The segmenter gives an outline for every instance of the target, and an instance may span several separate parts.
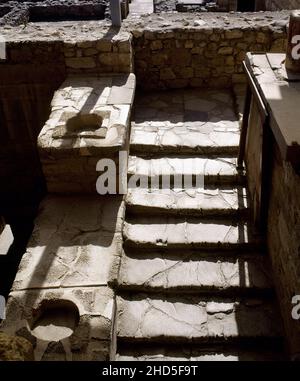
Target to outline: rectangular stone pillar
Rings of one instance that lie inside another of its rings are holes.
[[[110,8],[112,23],[112,25],[117,27],[121,27],[122,20],[121,13],[121,7],[120,0],[110,0]]]

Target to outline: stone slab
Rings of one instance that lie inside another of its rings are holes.
[[[109,159],[113,161],[117,169],[116,174],[116,184],[119,178],[125,176],[126,168],[119,173],[119,151],[128,151],[130,127],[130,117],[135,89],[135,78],[134,74],[100,77],[69,77],[56,92],[51,103],[51,113],[49,118],[38,137],[38,149],[49,193],[96,193],[96,184],[99,174],[96,170],[97,162],[101,159]]]
[[[233,107],[233,100],[230,92],[207,90],[187,90],[179,91],[139,94],[135,104],[134,119],[132,123],[131,146],[131,154],[147,155],[156,152],[171,153],[179,153],[236,154],[239,146],[239,122]]]
[[[263,100],[270,115],[270,126],[277,143],[285,160],[292,162],[294,166],[299,165],[299,156],[300,134],[298,126],[298,121],[300,117],[299,105],[300,95],[300,81],[293,77],[286,76],[287,72],[283,69],[284,63],[282,60],[283,56],[279,55],[265,54],[248,54],[247,61],[250,71],[254,75],[257,86],[262,96]]]
[[[152,176],[156,178],[163,176],[172,178],[175,175],[185,175],[189,176],[204,175],[204,184],[219,183],[243,182],[245,178],[236,170],[236,158],[230,158],[219,157],[213,158],[191,157],[182,156],[178,157],[167,157],[150,159],[146,159],[135,156],[129,156],[128,169],[129,176],[134,175],[144,178],[149,178]]]
[[[195,216],[210,215],[225,215],[244,214],[248,209],[248,202],[246,189],[241,186],[227,188],[219,186],[217,187],[190,189],[155,189],[135,188],[129,189],[126,198],[126,203],[127,213],[138,215],[145,215],[162,214],[191,215]]]
[[[1,324],[1,330],[7,333],[25,338],[32,343],[34,350],[34,361],[105,361],[110,360],[112,328],[115,304],[113,291],[107,287],[87,288],[78,288],[18,291],[10,292],[7,308],[6,320]],[[59,306],[61,315],[57,315],[46,331],[42,325],[38,335],[36,329],[40,316],[45,312],[48,305],[49,310],[55,306]],[[68,327],[68,317],[71,311],[63,309],[71,304],[76,312],[77,310],[78,318],[72,333]],[[66,332],[72,335],[59,340],[58,335]],[[54,323],[54,329],[50,326]],[[41,335],[41,331],[45,336]]]
[[[214,220],[194,218],[174,217],[143,217],[139,218],[132,218],[129,222],[128,218],[124,225],[123,233],[125,244],[129,247],[151,248],[155,247],[170,248],[215,248],[230,249],[256,249],[261,247],[262,243],[261,239],[253,234],[252,230],[247,221],[243,220],[236,222],[229,220]]]
[[[124,213],[124,204],[121,197],[69,197],[61,197],[49,196],[41,203],[40,212],[35,222],[34,230],[26,251],[22,258],[13,286],[13,291],[28,289],[62,287],[75,287],[107,285],[110,268],[115,257],[121,255],[122,237],[121,233]]]
[[[216,256],[210,256],[206,253],[199,254],[193,253],[161,253],[157,251],[152,252],[141,255],[137,252],[128,251],[128,254],[123,254],[119,273],[118,284],[118,288],[124,290],[154,291],[183,292],[189,293],[194,292],[216,291],[219,292],[231,292],[236,295],[240,292],[262,291],[271,290],[272,286],[271,278],[269,274],[269,268],[266,263],[265,259],[261,256],[254,255],[248,258],[242,256],[235,258],[224,257],[221,253]]]
[[[258,299],[203,299],[196,297],[171,298],[161,295],[153,299],[143,293],[130,298],[125,299],[118,297],[117,302],[118,324],[117,328],[118,338],[127,341],[137,340],[141,341],[172,342],[201,342],[243,339],[264,338],[277,338],[281,336],[281,326],[277,309],[270,301]]]

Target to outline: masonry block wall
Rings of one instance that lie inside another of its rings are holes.
[[[161,17],[154,15],[144,18],[142,26],[126,25],[131,28],[133,39],[135,73],[137,77],[137,85],[145,89],[159,89],[193,87],[228,88],[235,84],[245,82],[245,77],[242,68],[242,62],[247,51],[276,52],[286,52],[286,26],[288,22],[288,14],[284,13],[280,14],[262,13],[264,14],[252,14],[242,17],[238,15],[219,16],[215,14],[207,14],[199,20],[191,15],[180,16],[172,15]]]
[[[300,262],[299,258],[300,252],[300,194],[296,191],[300,189],[300,173],[293,168],[290,163],[283,160],[278,145],[274,141],[273,148],[271,153],[272,161],[269,208],[267,238],[268,249],[272,264],[273,274],[278,298],[289,343],[289,349],[291,357],[299,360],[300,352],[300,325],[298,320],[292,319],[292,299],[294,295],[300,295]],[[247,145],[246,155],[247,177],[251,203],[254,211],[258,206],[258,192],[261,182],[260,171],[260,167],[262,140],[262,130],[257,109],[252,105]]]
[[[274,11],[278,10],[287,9],[300,9],[300,0],[265,0],[266,6],[266,10]]]
[[[50,103],[54,93],[59,87],[68,75],[84,74],[89,75],[111,73],[128,73],[132,71],[132,60],[131,35],[127,32],[120,32],[106,26],[93,33],[84,28],[84,22],[77,22],[76,29],[61,25],[48,23],[41,29],[34,24],[29,24],[26,28],[20,27],[7,27],[2,33],[6,40],[6,60],[0,61],[0,135],[2,146],[0,157],[1,209],[15,204],[17,199],[27,200],[30,193],[34,198],[38,190],[43,187],[43,177],[36,147],[37,137],[49,116],[50,110]],[[12,200],[11,205],[7,203],[8,198]],[[99,26],[95,21],[90,24]]]

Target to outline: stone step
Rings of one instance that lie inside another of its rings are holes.
[[[208,253],[204,254],[185,253],[163,253],[158,251],[140,255],[139,251],[129,254],[123,253],[117,281],[117,287],[120,292],[134,291],[152,293],[162,292],[167,293],[204,293],[228,295],[267,295],[272,293],[272,283],[267,258],[261,255],[243,255],[238,258],[221,255],[212,256]]]
[[[165,215],[206,216],[210,216],[215,215],[219,216],[238,215],[246,215],[248,212],[248,204],[246,188],[241,186],[230,187],[220,186],[211,186],[206,188],[178,189],[155,189],[135,188],[129,189],[126,198],[126,213],[132,215]]]
[[[149,126],[145,127],[141,127],[132,122],[132,128],[130,146],[130,150],[133,155],[145,156],[151,154],[163,153],[164,155],[175,154],[184,154],[191,155],[195,154],[206,155],[228,155],[232,156],[237,155],[239,147],[239,142],[240,132],[238,123],[233,126],[227,127],[222,127],[212,126],[208,128],[212,130],[205,132],[206,128],[200,129],[200,128],[183,125],[183,126],[168,127],[164,126],[155,127]]]
[[[211,184],[244,184],[246,180],[243,172],[237,171],[236,166],[236,158],[214,157],[209,158],[201,157],[190,157],[186,156],[174,157],[162,157],[146,159],[135,156],[130,156],[128,163],[128,174],[130,179],[129,188],[134,188],[138,185],[143,188],[147,188],[150,182],[151,177],[156,180],[164,178],[164,184],[163,188],[170,188],[168,177],[173,185],[174,176],[180,182],[175,183],[175,188],[189,188],[190,183],[184,183],[181,176],[190,176],[193,180],[193,187],[196,183],[196,177],[198,180],[197,188]],[[153,182],[151,188],[159,188]],[[138,184],[135,182],[138,178],[141,180]],[[136,178],[131,177],[136,174]]]
[[[185,297],[161,295],[157,295],[153,298],[146,294],[137,294],[132,297],[117,297],[117,334],[118,340],[128,342],[149,342],[170,343],[174,342],[187,343],[210,343],[239,342],[257,340],[267,341],[281,338],[282,329],[278,311],[272,300],[261,298],[205,298],[190,295]]]
[[[152,217],[128,218],[124,224],[123,233],[125,247],[144,248],[152,248],[203,249],[209,249],[236,250],[240,249],[245,250],[259,250],[263,248],[263,243],[262,238],[252,232],[247,220],[241,220],[225,219],[221,220],[187,217]]]
[[[197,345],[193,346],[167,345],[155,344],[150,346],[136,343],[133,349],[131,345],[122,345],[121,342],[118,346],[118,352],[115,359],[117,361],[282,361],[286,360],[282,347],[279,345],[274,348],[274,346],[265,346],[265,348],[257,347],[253,348],[248,346],[242,346],[224,345],[220,346],[216,345],[212,346],[204,345],[201,346]]]
[[[136,98],[131,137],[131,153],[141,155],[161,152],[166,155],[171,153],[192,154],[220,154],[237,155],[239,143],[239,126],[238,117],[235,111],[232,93],[227,91],[200,89],[188,89],[186,90],[176,90],[164,92],[141,94]]]

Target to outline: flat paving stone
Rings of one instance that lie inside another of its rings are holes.
[[[189,252],[172,254],[155,251],[142,255],[138,252],[132,253],[129,250],[129,254],[123,254],[119,273],[118,284],[118,288],[124,290],[157,291],[161,290],[166,291],[176,292],[180,291],[189,293],[192,292],[220,291],[232,292],[236,294],[239,292],[264,291],[272,289],[272,283],[270,278],[269,269],[263,256],[259,255],[252,255],[250,259],[242,256],[238,258],[226,258],[220,254],[217,256],[211,256],[207,253],[198,254]]]
[[[245,213],[248,209],[248,201],[246,188],[239,186],[227,188],[223,186],[216,187],[212,187],[193,189],[155,189],[135,188],[129,189],[126,198],[126,207],[127,213],[140,215],[167,214],[202,216],[200,215],[223,215],[240,214]]]
[[[174,153],[225,154],[236,154],[238,151],[240,130],[239,125],[239,119],[234,110],[233,98],[230,92],[209,90],[190,90],[141,94],[137,96],[135,104],[135,115],[132,122],[131,143],[131,154],[147,155],[153,153],[161,152],[165,154]]]
[[[69,287],[107,285],[111,264],[116,256],[121,255],[122,237],[121,231],[123,222],[124,210],[124,203],[121,197],[88,197],[84,196],[72,197],[63,197],[49,196],[42,202],[39,215],[35,222],[34,230],[26,251],[22,258],[13,286],[13,290],[60,287]]]
[[[137,340],[142,341],[179,342],[199,342],[216,341],[257,338],[275,338],[281,336],[281,326],[277,309],[271,301],[260,299],[215,299],[211,298],[207,299],[189,296],[183,297],[168,297],[159,294],[155,299],[143,294],[128,298],[117,297],[118,333],[119,339],[128,341]]]
[[[236,222],[229,220],[212,220],[192,218],[158,217],[143,217],[139,218],[127,219],[124,225],[123,234],[126,246],[150,248],[156,247],[176,248],[223,248],[221,249],[231,248],[252,249],[261,246],[261,239],[257,236],[253,235],[251,229],[248,225],[247,221],[240,220]]]

